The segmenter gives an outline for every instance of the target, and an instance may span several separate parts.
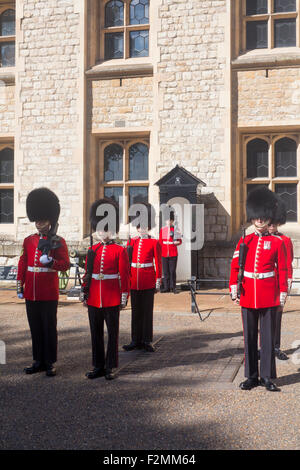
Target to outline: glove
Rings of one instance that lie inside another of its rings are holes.
[[[87,298],[86,293],[82,290],[81,289],[79,296],[79,301],[83,303],[83,306],[87,307],[88,306],[87,303]]]
[[[237,298],[237,285],[232,285],[231,287],[230,285],[231,291],[230,293],[232,301],[235,301]]]
[[[17,295],[19,299],[23,299],[24,298],[23,293],[23,287],[21,283],[21,281],[17,281]]]
[[[17,295],[19,299],[23,299],[24,297],[23,293],[18,293]]]
[[[156,288],[155,286],[156,292],[158,292],[160,291],[161,280],[159,277],[156,281]]]
[[[49,255],[45,254],[41,256],[39,261],[43,264],[46,265],[50,263],[52,263],[50,262],[54,259],[52,257],[48,257],[48,256]]]
[[[286,301],[287,295],[287,293],[285,292],[280,292],[280,306],[283,307],[284,307]]]
[[[121,301],[120,308],[122,309],[126,307],[128,299],[128,294],[129,293],[125,292],[123,294],[122,292]]]

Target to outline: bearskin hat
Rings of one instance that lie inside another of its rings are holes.
[[[108,223],[103,227],[104,231],[109,231],[119,233],[119,206],[114,199],[110,198],[103,198],[94,202],[91,207],[90,212],[90,221],[92,230],[96,231],[98,223],[107,217],[108,217]],[[101,215],[96,214],[98,210]],[[100,209],[103,205],[102,210]]]
[[[275,194],[270,190],[264,186],[263,187],[255,189],[249,192],[246,203],[247,221],[250,222],[254,219],[259,219],[259,218],[264,220],[273,219],[274,215],[277,205],[277,200]]]
[[[141,206],[141,210],[138,209],[134,215],[129,214],[129,220],[132,225],[138,229],[139,228],[148,229],[150,230],[155,227],[155,210],[153,206],[149,203],[144,202],[142,203],[135,203],[140,206]]]
[[[49,220],[53,228],[56,224],[60,214],[60,205],[59,200],[55,193],[47,188],[42,187],[32,190],[28,195],[26,201],[26,209],[27,215],[30,221],[33,222]]]
[[[278,225],[282,225],[286,223],[287,213],[286,206],[283,200],[276,194],[275,194],[277,202],[275,213],[273,218],[270,222]]]

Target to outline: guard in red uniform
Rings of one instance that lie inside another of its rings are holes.
[[[131,334],[132,340],[130,344],[122,346],[127,351],[144,348],[147,351],[154,353],[155,349],[152,343],[153,339],[153,317],[154,295],[160,288],[162,268],[161,267],[161,248],[158,240],[151,237],[148,232],[154,225],[154,218],[155,216],[153,207],[149,204],[143,203],[146,214],[137,224],[133,219],[132,225],[136,226],[139,233],[139,236],[130,240],[127,244],[132,248],[131,275],[131,304],[132,308],[131,329]]]
[[[284,243],[286,248],[287,258],[288,280],[288,294],[290,291],[292,286],[293,268],[292,264],[293,260],[293,244],[290,238],[278,231],[278,226],[282,225],[286,223],[286,208],[284,202],[277,196],[278,201],[277,210],[274,218],[269,225],[268,230],[270,234],[281,239]],[[283,360],[287,360],[288,356],[280,349],[281,335],[281,326],[283,309],[280,305],[277,309],[276,319],[275,338],[275,355],[278,359]]]
[[[33,365],[24,369],[27,375],[46,370],[46,376],[53,376],[57,374],[53,366],[57,359],[57,310],[59,291],[58,271],[66,271],[70,266],[68,250],[64,239],[56,235],[56,228],[60,210],[59,200],[53,192],[46,188],[39,188],[30,192],[26,201],[27,216],[31,222],[35,222],[38,233],[31,235],[24,240],[22,253],[18,264],[17,287],[18,298],[25,298],[27,315],[32,337]]]
[[[176,230],[174,226],[175,214],[171,209],[169,217],[166,221],[166,226],[162,227],[160,231],[159,240],[161,246],[162,254],[163,280],[163,292],[172,292],[176,293],[176,271],[178,255],[178,251],[177,246],[182,244],[181,234]]]
[[[85,375],[90,379],[104,376],[109,381],[116,377],[112,370],[118,367],[118,352],[119,318],[120,308],[126,307],[129,291],[129,279],[130,271],[127,250],[111,239],[112,234],[119,231],[119,208],[112,199],[106,198],[97,201],[92,205],[90,215],[91,229],[96,232],[101,241],[95,245],[91,244],[86,261],[86,273],[84,277],[83,289],[81,299],[88,308],[92,347],[92,356],[94,369]],[[108,336],[107,351],[105,355],[104,334],[104,320],[107,326]]]
[[[279,305],[283,306],[286,300],[288,287],[287,282],[287,274],[286,251],[283,241],[273,236],[268,233],[268,225],[273,218],[277,203],[275,195],[268,188],[263,187],[250,192],[247,199],[247,219],[254,224],[255,232],[240,240],[234,253],[231,266],[230,287],[231,299],[242,306],[242,313],[245,349],[245,375],[248,379],[240,384],[241,390],[249,390],[259,385],[264,385],[268,391],[280,391],[270,379],[276,378],[275,349],[275,336],[276,312]],[[239,252],[243,242],[246,246],[246,254],[240,298],[238,298]],[[257,344],[258,334],[258,323],[260,319],[260,328],[261,349],[260,358],[260,379],[259,381]]]

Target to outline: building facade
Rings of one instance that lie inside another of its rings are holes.
[[[300,226],[300,148],[300,0],[60,0],[0,0],[0,199],[1,265],[19,253],[21,240],[33,230],[26,217],[25,204],[27,193],[35,187],[46,186],[56,192],[61,202],[60,233],[71,246],[78,246],[89,232],[88,211],[91,202],[102,196],[123,197],[123,223],[127,224],[129,204],[145,200],[159,204],[159,188],[154,184],[178,164],[206,184],[199,189],[198,202],[204,204],[205,244],[199,255],[199,277],[227,277],[233,247],[245,222],[245,202],[248,190],[257,185],[266,185],[284,198],[288,207],[288,222],[283,230],[294,239],[296,259],[300,253],[296,242]],[[300,277],[300,260],[295,259],[295,277]]]

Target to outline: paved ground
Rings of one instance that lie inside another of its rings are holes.
[[[157,294],[154,319],[157,350],[154,354],[140,351],[122,352],[121,345],[130,340],[130,308],[121,313],[120,332],[120,366],[117,380],[108,383],[103,377],[90,382],[83,376],[91,366],[90,336],[86,310],[78,303],[61,296],[58,318],[59,346],[58,376],[48,379],[43,373],[28,377],[22,373],[23,367],[31,363],[31,344],[23,302],[18,300],[14,293],[0,290],[0,308],[1,312],[0,339],[6,343],[6,365],[0,365],[1,386],[0,403],[1,422],[0,433],[0,449],[142,449],[146,450],[211,449],[300,449],[300,357],[293,342],[300,339],[300,298],[294,297],[289,300],[284,313],[282,332],[282,347],[289,355],[289,361],[278,361],[278,378],[276,382],[281,388],[281,393],[271,393],[260,387],[248,392],[239,391],[238,384],[243,378],[243,347],[242,328],[239,308],[232,305],[228,296],[208,295],[199,296],[199,303],[203,317],[210,316],[202,323],[198,315],[190,313],[190,298],[187,292],[177,294]]]

